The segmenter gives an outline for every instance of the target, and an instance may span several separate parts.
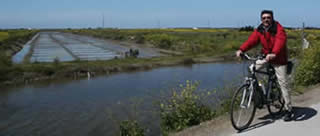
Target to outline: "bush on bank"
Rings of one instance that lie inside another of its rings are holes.
[[[169,132],[174,131],[179,131],[183,129],[191,126],[200,124],[200,123],[211,119],[216,115],[215,111],[211,110],[210,108],[200,101],[201,100],[203,96],[200,95],[195,93],[196,90],[198,85],[197,83],[193,83],[189,81],[188,80],[185,86],[181,85],[179,89],[177,90],[173,90],[172,95],[168,100],[161,102],[160,106],[161,128],[162,131],[164,135],[167,135]]]
[[[120,136],[144,136],[144,129],[140,127],[136,120],[126,120],[126,121],[122,121],[120,125]]]
[[[312,40],[311,43],[311,48],[305,49],[303,52],[301,57],[300,58],[300,63],[296,70],[295,77],[295,81],[297,85],[307,86],[316,84],[320,82],[320,41]]]
[[[0,52],[0,76],[1,74],[0,78],[0,82],[1,81],[8,79],[8,72],[9,74],[12,69],[12,63],[10,59],[11,58],[5,55]]]
[[[35,30],[7,30],[4,32],[0,32],[0,51],[1,53],[6,55],[10,57],[20,50],[21,50],[24,44],[29,40],[30,40],[33,35],[36,34],[37,31]]]
[[[37,31],[27,30],[1,30],[0,33],[0,81],[5,81],[11,78],[15,78],[15,74],[20,74],[21,68],[12,64],[11,57],[14,53],[18,52],[23,46]]]
[[[146,36],[146,40],[150,41],[152,44],[156,45],[156,47],[164,49],[170,49],[174,43],[176,43],[177,38],[174,36],[166,34],[154,34]]]

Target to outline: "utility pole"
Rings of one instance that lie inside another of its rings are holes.
[[[110,18],[108,19],[110,19],[109,24],[110,22],[110,27],[113,28],[113,19],[111,15],[110,14]]]
[[[160,21],[161,20],[157,20],[157,25],[160,30],[160,28],[161,26]]]
[[[102,28],[104,28],[104,22],[105,24],[104,19],[104,14],[103,12],[102,19]]]
[[[309,47],[310,44],[305,37],[305,32],[304,31],[305,27],[305,23],[303,21],[302,30],[301,38],[302,40],[302,49],[310,48]]]

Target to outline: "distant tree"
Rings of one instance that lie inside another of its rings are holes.
[[[316,27],[305,27],[305,29],[310,29],[308,30],[312,29],[316,29],[319,30],[320,28]]]
[[[238,30],[241,31],[248,31],[246,32],[250,31],[253,31],[254,29],[254,27],[252,26],[244,26],[246,27],[242,27]]]

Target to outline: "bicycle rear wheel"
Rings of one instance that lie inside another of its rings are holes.
[[[249,85],[248,84],[244,84],[236,91],[232,99],[230,114],[231,123],[236,130],[241,131],[249,127],[249,126],[253,120],[254,114],[255,116],[256,107],[254,103],[253,97],[254,95],[254,90],[250,89]]]
[[[267,106],[269,113],[273,116],[275,116],[279,115],[282,111],[284,107],[285,102],[282,96],[282,94],[279,84],[276,82],[272,82],[272,90],[271,88],[270,92],[271,90],[268,100],[271,102],[267,104]]]

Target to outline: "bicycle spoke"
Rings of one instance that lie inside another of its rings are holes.
[[[240,119],[242,114],[242,110],[240,110],[240,114],[237,121],[237,125],[239,126]]]
[[[232,100],[231,112],[231,118],[232,124],[236,129],[240,130],[247,127],[251,122],[253,118],[255,111],[255,107],[253,103],[251,101],[253,94],[248,85],[244,85],[236,92]]]

